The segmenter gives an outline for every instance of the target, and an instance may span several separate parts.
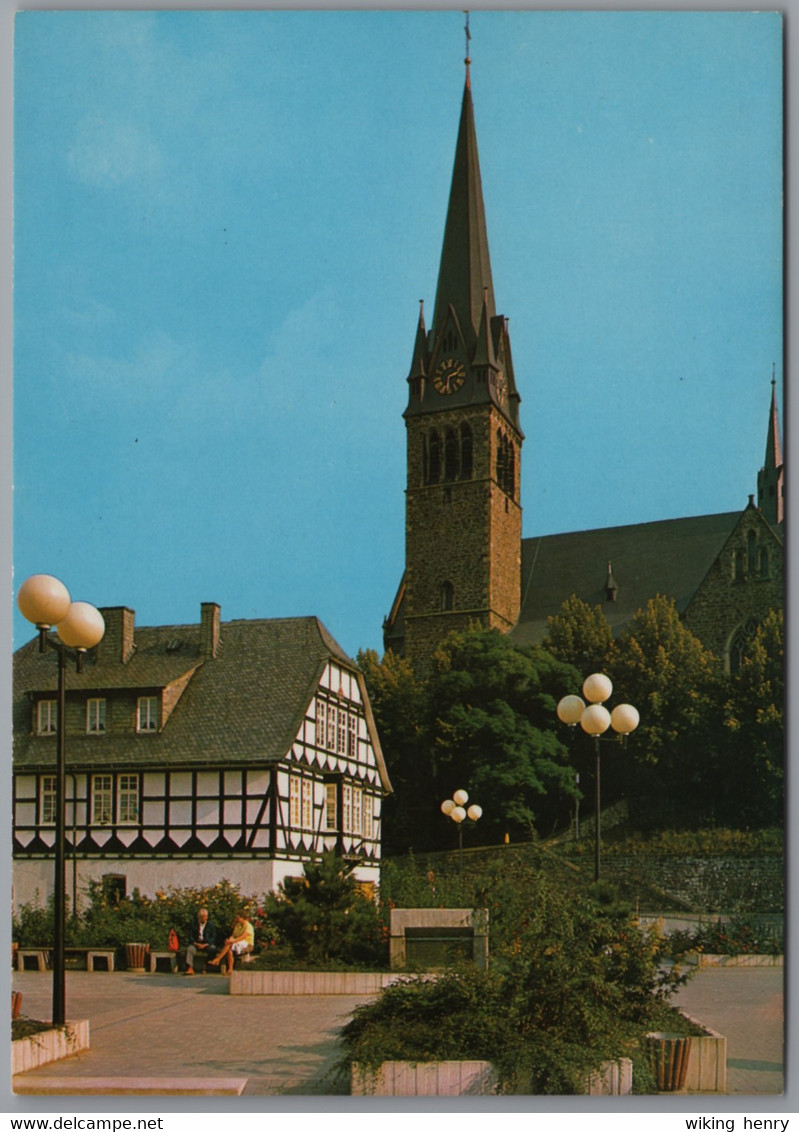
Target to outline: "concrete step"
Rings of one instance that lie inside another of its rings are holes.
[[[50,1076],[25,1074],[12,1077],[12,1091],[17,1095],[176,1095],[241,1095],[247,1083],[247,1078],[144,1077],[102,1077]]]

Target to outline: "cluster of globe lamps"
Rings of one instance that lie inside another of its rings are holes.
[[[52,575],[38,574],[26,579],[18,589],[17,604],[23,616],[36,627],[39,633],[39,652],[44,653],[49,646],[58,653],[58,678],[56,736],[56,767],[54,864],[54,917],[52,1023],[61,1026],[66,1022],[65,981],[65,911],[66,907],[65,796],[66,678],[67,659],[73,657],[80,672],[84,652],[100,643],[105,631],[103,616],[96,607],[86,602],[72,600],[66,586]],[[54,627],[58,641],[47,635]]]
[[[462,788],[454,792],[452,798],[441,803],[441,812],[457,824],[459,839],[459,872],[462,873],[463,853],[463,823],[467,820],[477,822],[482,815],[482,808],[474,803],[466,808],[469,798],[468,792]]]
[[[562,697],[557,706],[557,715],[562,722],[572,727],[579,725],[586,734],[594,739],[596,760],[595,781],[595,859],[594,878],[599,881],[601,854],[600,811],[600,741],[610,728],[615,734],[610,738],[623,742],[638,726],[640,717],[636,707],[622,702],[610,711],[604,706],[614,690],[611,680],[605,674],[595,673],[586,678],[582,687],[583,698],[573,694]]]

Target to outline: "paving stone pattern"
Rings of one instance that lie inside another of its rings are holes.
[[[330,1074],[338,1055],[337,1035],[353,1008],[370,996],[229,996],[225,977],[213,975],[191,979],[169,974],[67,973],[67,1016],[90,1019],[90,1050],[23,1075],[28,1090],[38,1076],[51,1087],[54,1078],[63,1080],[63,1092],[68,1095],[70,1078],[248,1078],[244,1095],[314,1095],[336,1092]],[[679,1005],[728,1038],[728,1092],[740,1094],[780,1094],[783,1087],[783,970],[779,968],[703,968],[680,993]],[[30,971],[15,973],[12,985],[23,993],[22,1014],[34,1018],[49,1018],[52,986],[50,974]]]

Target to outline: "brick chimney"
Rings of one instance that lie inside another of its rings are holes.
[[[217,603],[205,602],[201,604],[200,643],[200,657],[204,659],[212,659],[216,656],[220,640],[220,630],[221,608]]]
[[[124,664],[128,662],[135,651],[134,634],[135,611],[126,607],[104,607],[100,609],[105,622],[105,631],[104,636],[98,647],[98,651],[107,658],[118,661]]]

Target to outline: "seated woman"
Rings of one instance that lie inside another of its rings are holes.
[[[243,916],[237,916],[233,923],[230,937],[226,939],[224,945],[217,956],[208,963],[208,967],[219,967],[224,959],[226,963],[225,975],[230,975],[233,969],[235,955],[242,955],[252,951],[254,944],[254,929],[251,923]]]

